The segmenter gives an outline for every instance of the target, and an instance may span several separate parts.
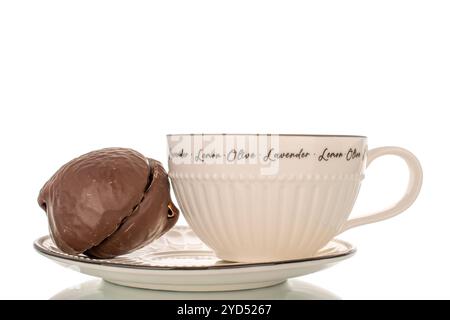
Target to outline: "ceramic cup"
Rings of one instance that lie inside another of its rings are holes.
[[[390,218],[406,210],[415,200],[421,188],[422,174],[420,163],[412,153],[400,147],[384,147],[368,150],[366,136],[320,135],[213,134],[191,134],[187,135],[168,135],[169,173],[176,198],[187,221],[199,238],[215,251],[217,256],[225,260],[244,262],[264,262],[296,259],[313,255],[337,235],[350,228]],[[365,169],[373,160],[384,155],[394,155],[403,158],[409,169],[409,182],[405,195],[393,206],[383,211],[348,219],[356,200]]]

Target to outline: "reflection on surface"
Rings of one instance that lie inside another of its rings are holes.
[[[98,279],[81,283],[81,284],[64,290],[53,296],[51,299],[60,299],[64,300],[81,299],[91,300],[114,299],[173,299],[177,300],[202,299],[277,299],[307,300],[316,299],[329,299],[333,300],[340,299],[337,295],[319,287],[299,280],[293,279],[278,285],[264,288],[247,290],[222,292],[180,292],[164,291],[140,289],[125,287],[109,283],[102,280]]]

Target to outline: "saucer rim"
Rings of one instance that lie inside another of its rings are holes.
[[[124,263],[114,263],[97,259],[92,259],[64,253],[60,253],[49,250],[42,245],[44,241],[50,238],[49,234],[40,237],[33,242],[33,248],[42,255],[79,263],[83,263],[91,265],[95,265],[128,269],[155,270],[178,270],[187,271],[210,270],[220,270],[238,268],[260,267],[302,263],[314,261],[329,260],[337,258],[349,257],[356,253],[357,249],[354,245],[346,241],[336,238],[331,240],[330,242],[338,243],[346,247],[348,249],[342,253],[328,254],[321,256],[314,256],[305,258],[264,262],[244,263],[246,262],[230,262],[234,264],[223,265],[201,266],[161,266],[135,265]],[[212,250],[208,251],[204,251],[214,254]]]

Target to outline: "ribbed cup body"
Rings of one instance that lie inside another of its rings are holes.
[[[178,143],[175,147],[169,138],[169,149],[171,156],[169,160],[169,174],[176,198],[185,218],[194,231],[220,258],[231,261],[252,262],[287,260],[311,256],[337,235],[348,218],[357,196],[363,175],[366,144],[364,137],[330,137],[280,136],[277,147],[288,152],[302,148],[311,155],[301,159],[286,158],[280,159],[277,168],[267,175],[263,170],[264,161],[256,163],[219,162],[207,163],[205,161],[195,162],[195,155],[191,161],[177,162],[173,156],[176,152],[198,154],[191,142]],[[336,158],[318,160],[325,148],[344,152],[354,148],[362,152],[359,158],[349,160]],[[224,146],[222,151],[214,153],[226,155],[230,146]]]

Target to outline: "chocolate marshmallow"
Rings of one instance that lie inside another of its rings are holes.
[[[107,148],[85,154],[67,163],[56,172],[40,191],[37,203],[47,212],[50,234],[55,244],[64,252],[71,254],[85,253],[86,255],[98,258],[108,258],[128,253],[141,247],[160,237],[176,223],[179,212],[171,200],[168,176],[161,164],[155,160],[146,158],[134,150],[122,148]]]

